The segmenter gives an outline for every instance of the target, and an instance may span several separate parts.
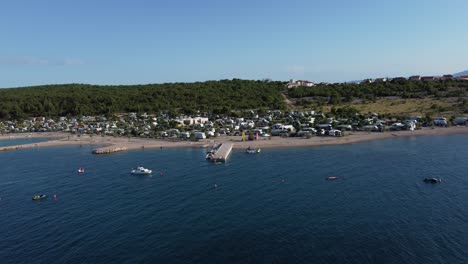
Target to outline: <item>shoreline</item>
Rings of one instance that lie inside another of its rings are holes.
[[[408,131],[396,131],[378,132],[346,131],[344,137],[318,136],[314,136],[308,139],[292,137],[284,138],[278,137],[264,138],[254,141],[242,141],[240,136],[225,136],[193,142],[191,141],[173,141],[169,139],[153,139],[101,136],[97,136],[83,135],[79,136],[61,132],[39,133],[29,133],[25,134],[21,133],[0,135],[0,140],[31,138],[52,138],[53,140],[20,145],[0,147],[0,151],[6,151],[27,148],[82,145],[88,145],[101,146],[92,151],[96,154],[107,154],[122,151],[142,149],[182,148],[186,147],[193,148],[208,148],[216,144],[226,142],[230,142],[234,143],[233,150],[246,149],[247,147],[258,148],[277,148],[300,147],[309,147],[350,144],[367,141],[379,140],[397,137],[430,136],[458,134],[468,134],[468,126],[453,126],[445,128],[424,128],[420,130]]]

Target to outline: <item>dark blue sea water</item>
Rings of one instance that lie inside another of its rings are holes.
[[[19,139],[13,138],[11,139],[1,139],[0,142],[0,147],[9,146],[19,145],[24,144],[28,144],[41,142],[51,140],[50,138],[21,138]]]
[[[91,155],[92,147],[61,147],[26,149],[0,153],[0,263],[425,263],[468,263],[468,134],[411,138],[398,138],[347,145],[307,148],[265,149],[259,154],[233,153],[227,164],[213,164],[204,160],[205,149],[172,149],[132,151],[109,155]],[[129,170],[138,165],[152,168],[156,173],[151,177],[129,175]],[[442,183],[433,185],[421,182],[424,177],[441,177]],[[30,199],[36,193],[47,193],[49,198],[38,202]],[[86,174],[76,174],[77,167],[85,167]],[[325,181],[328,176],[340,176],[338,181]]]

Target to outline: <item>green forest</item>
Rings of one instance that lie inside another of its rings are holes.
[[[459,112],[468,112],[468,82],[460,80],[432,81],[433,82],[401,80],[377,83],[344,83],[328,84],[322,83],[312,87],[298,87],[290,89],[285,88],[285,82],[232,79],[228,80],[212,81],[189,83],[173,83],[138,85],[101,86],[97,85],[77,84],[49,85],[29,87],[0,89],[0,119],[19,119],[34,116],[49,116],[110,115],[118,113],[136,112],[141,113],[154,113],[164,111],[168,112],[173,116],[180,114],[191,114],[197,111],[207,112],[215,114],[228,114],[235,110],[258,109],[282,109],[293,108],[305,105],[314,106],[308,102],[316,101],[321,105],[339,106],[358,99],[370,102],[382,97],[411,98],[457,98],[459,102]],[[292,99],[288,102],[285,98]]]
[[[229,113],[234,110],[266,108],[273,109],[283,109],[285,105],[281,92],[284,86],[284,82],[269,82],[234,79],[230,80],[211,81],[190,83],[174,83],[139,85],[104,86],[80,84],[51,85],[17,88],[0,89],[0,119],[18,119],[33,116],[48,116],[107,115],[125,112],[151,112],[168,111],[172,113],[182,113],[189,114],[195,111],[204,111],[214,113]]]

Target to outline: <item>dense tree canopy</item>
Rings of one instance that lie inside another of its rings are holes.
[[[197,110],[220,113],[227,113],[235,109],[254,109],[262,107],[273,109],[281,109],[285,106],[281,91],[285,83],[279,82],[269,82],[234,79],[230,80],[213,81],[190,83],[174,83],[122,86],[103,86],[80,84],[50,85],[20,88],[0,89],[0,119],[16,119],[30,116],[103,115],[124,112],[147,112],[170,111],[189,114]]]

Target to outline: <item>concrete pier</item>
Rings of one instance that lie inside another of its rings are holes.
[[[214,162],[225,162],[228,158],[231,152],[233,147],[233,143],[229,142],[225,143],[222,143],[214,152],[210,154],[209,159],[210,160]]]

